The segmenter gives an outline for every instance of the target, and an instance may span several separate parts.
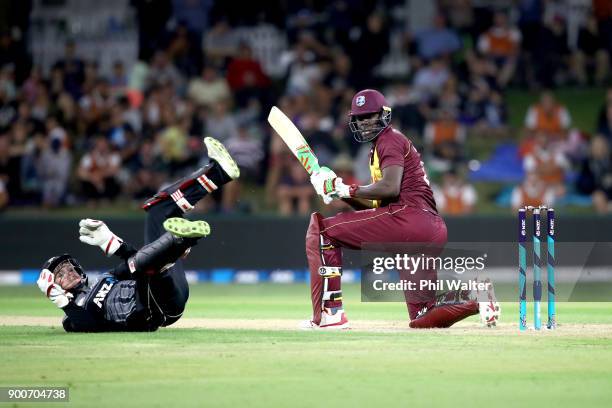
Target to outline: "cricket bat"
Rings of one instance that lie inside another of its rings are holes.
[[[291,120],[277,107],[273,106],[270,111],[268,118],[268,122],[289,148],[309,174],[319,171],[320,167],[317,158],[299,130]]]

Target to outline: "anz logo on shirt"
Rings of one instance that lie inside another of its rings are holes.
[[[111,279],[106,279],[106,280],[100,287],[100,288],[96,294],[93,301],[99,308],[103,308],[103,303],[106,297],[111,289],[114,285],[115,281]]]

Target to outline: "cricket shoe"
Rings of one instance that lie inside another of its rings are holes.
[[[214,160],[218,163],[228,176],[232,179],[237,179],[240,175],[240,171],[238,166],[225,147],[221,142],[211,137],[204,137],[204,143],[207,148],[209,158]]]
[[[345,330],[350,329],[349,322],[343,309],[339,308],[333,309],[327,309],[322,311],[320,324],[315,323],[311,320],[307,320],[300,323],[300,328],[304,330],[314,329],[337,330]]]
[[[500,304],[496,299],[492,282],[487,278],[484,283],[488,284],[485,293],[479,293],[478,297],[479,303],[479,311],[481,322],[484,325],[488,327],[495,327],[501,316],[501,308]]]
[[[165,219],[163,225],[164,229],[177,237],[184,238],[201,238],[209,235],[211,230],[209,224],[205,221],[200,220],[196,221],[191,221],[184,218],[176,217]]]

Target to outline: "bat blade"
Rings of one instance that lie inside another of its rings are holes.
[[[268,122],[289,148],[309,174],[313,172],[319,171],[319,167],[318,160],[310,147],[299,130],[291,120],[277,107],[273,106],[270,111],[268,118]]]

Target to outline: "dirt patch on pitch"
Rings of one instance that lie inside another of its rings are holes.
[[[532,330],[520,333],[516,324],[510,323],[501,323],[495,328],[486,328],[475,322],[461,322],[448,329],[416,330],[409,329],[407,321],[367,320],[351,320],[351,330],[358,332],[387,332],[428,333],[437,332],[444,335],[507,335],[511,334],[526,336],[544,334],[548,336],[612,338],[612,324],[560,324],[557,330],[542,330],[542,334]],[[299,321],[288,319],[223,319],[201,318],[183,318],[173,325],[173,328],[232,330],[270,330],[299,331]],[[61,317],[7,316],[0,316],[0,326],[28,326],[61,327]]]

